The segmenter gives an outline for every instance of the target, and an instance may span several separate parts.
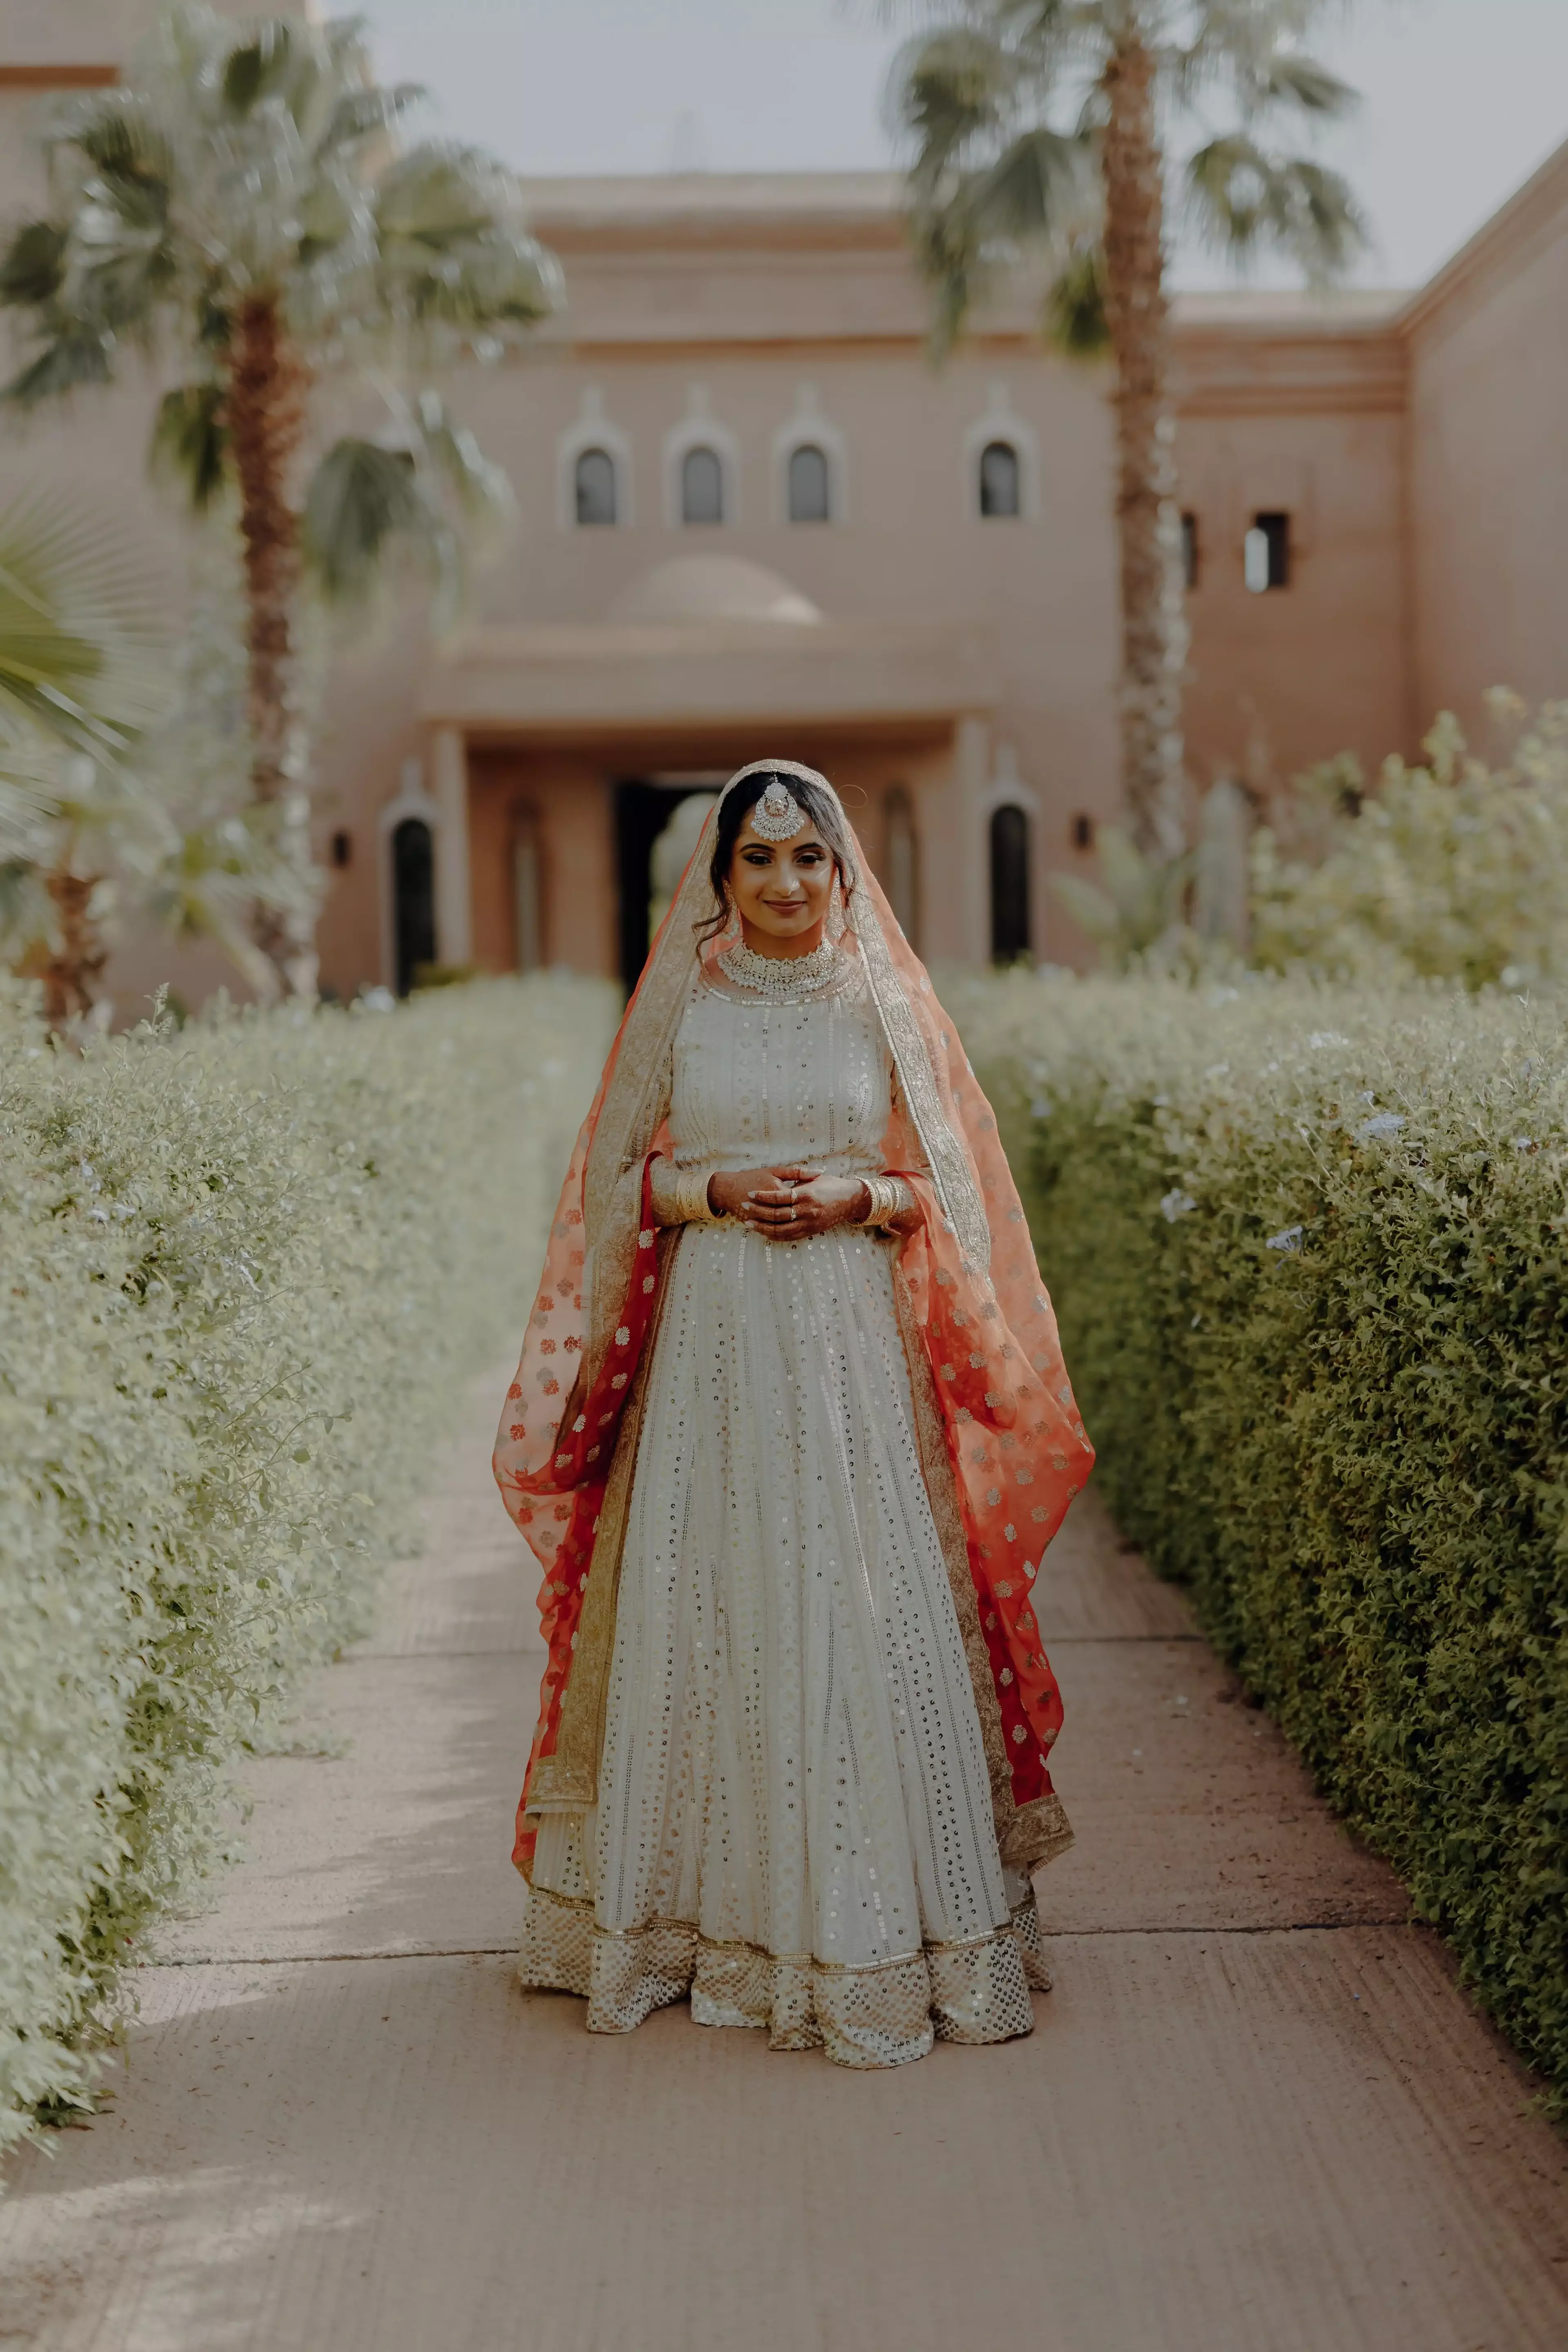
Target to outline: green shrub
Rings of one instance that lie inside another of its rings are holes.
[[[1261,828],[1251,845],[1251,961],[1267,970],[1307,968],[1344,980],[1386,984],[1390,977],[1458,979],[1469,987],[1561,984],[1568,975],[1568,704],[1547,704],[1525,730],[1523,706],[1501,692],[1489,696],[1493,718],[1516,736],[1506,764],[1492,766],[1471,751],[1451,714],[1441,714],[1424,742],[1425,761],[1413,766],[1396,754],[1384,762],[1375,791],[1367,792],[1354,759],[1341,757],[1300,779],[1296,806],[1333,813],[1317,860],[1292,856],[1272,829]]]
[[[462,1376],[520,1328],[558,1180],[605,1043],[614,1003],[597,985],[543,980],[455,989],[398,1012],[279,1013],[115,1041],[79,1059],[51,1048],[13,1000],[0,1009],[0,2145],[25,2130],[38,2103],[69,2106],[89,2095],[93,2036],[111,2013],[120,1971],[152,1921],[185,1899],[214,1857],[226,1769],[286,1710],[301,1672],[367,1626],[378,1565],[406,1538],[432,1449]]]
[[[1238,989],[1022,976],[955,987],[951,1001],[1014,1152],[1106,1494],[1121,1523],[1163,1572],[1190,1583],[1207,1632],[1300,1748],[1325,1793],[1398,1868],[1420,1913],[1450,1938],[1472,1987],[1568,2106],[1568,1056],[1560,1006],[1431,989],[1384,998],[1258,979]]]

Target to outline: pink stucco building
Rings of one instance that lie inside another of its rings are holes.
[[[1091,866],[1094,828],[1116,811],[1115,576],[1106,377],[1041,352],[1025,293],[990,310],[945,369],[931,370],[893,177],[871,173],[590,179],[534,184],[534,222],[566,269],[569,309],[529,350],[454,383],[453,404],[513,482],[518,526],[458,636],[437,645],[416,610],[333,654],[319,750],[321,852],[332,879],[321,935],[324,979],[338,991],[403,978],[418,960],[497,970],[560,960],[622,971],[646,944],[653,845],[683,795],[769,750],[825,765],[847,794],[870,852],[927,955],[981,959],[998,947],[1075,959],[1081,947],[1045,884],[1052,868]],[[1191,296],[1178,302],[1179,457],[1192,567],[1188,743],[1194,782],[1237,772],[1260,783],[1345,748],[1366,760],[1413,746],[1440,705],[1478,724],[1484,688],[1503,682],[1535,698],[1568,692],[1562,549],[1568,516],[1568,147],[1417,294]],[[142,526],[170,597],[182,578],[180,532],[141,480],[150,386],[132,383],[0,447],[0,487],[52,469]],[[0,77],[1,192],[14,207],[33,168],[11,131],[41,85],[113,70],[146,9],[58,4],[12,11]],[[121,957],[116,985],[137,992],[161,959],[142,949]],[[216,973],[198,957],[181,981],[188,994]]]

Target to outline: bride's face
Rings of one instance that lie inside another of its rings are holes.
[[[832,852],[810,822],[788,842],[771,843],[757,836],[749,814],[735,842],[728,884],[749,944],[758,946],[758,939],[814,946],[820,936],[828,911],[835,870]]]

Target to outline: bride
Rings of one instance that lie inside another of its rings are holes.
[[[993,1116],[825,778],[779,760],[742,769],[722,793],[649,955],[572,1160],[494,1456],[502,1496],[545,1570],[540,1602],[549,1655],[513,1856],[529,1884],[520,1980],[585,1996],[590,2031],[629,2032],[657,2007],[688,1998],[698,2023],[765,2028],[773,2049],[820,2047],[843,2065],[881,2067],[924,2056],[934,2039],[991,2043],[1032,2029],[1028,1986],[1047,1986],[1029,1872],[1072,1840],[1046,1762],[1062,1712],[1030,1596],[1045,1548],[1092,1463]]]

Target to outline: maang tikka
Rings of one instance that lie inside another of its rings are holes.
[[[808,820],[799,803],[781,780],[775,777],[767,786],[751,812],[753,831],[761,838],[773,843],[781,843],[791,839],[804,828]]]

